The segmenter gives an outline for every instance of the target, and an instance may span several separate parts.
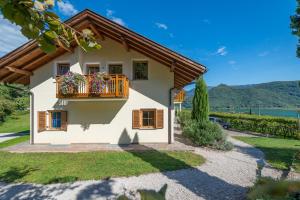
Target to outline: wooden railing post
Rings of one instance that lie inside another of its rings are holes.
[[[115,94],[117,98],[119,95],[119,87],[118,76],[120,75],[116,75],[115,82]]]

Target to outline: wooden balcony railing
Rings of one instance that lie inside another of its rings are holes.
[[[63,94],[61,90],[62,83],[61,78],[62,77],[57,77],[56,80],[56,97],[59,98],[114,98],[128,98],[129,92],[129,83],[128,79],[125,75],[121,75],[117,74],[115,75],[109,75],[109,79],[101,82],[101,83],[98,89],[92,88],[93,75],[84,75],[86,80],[85,82],[81,82],[77,88],[75,88],[71,87],[67,89],[67,94]]]
[[[184,100],[185,96],[185,92],[186,91],[182,90],[180,91],[175,95],[174,102],[177,103],[182,103]]]

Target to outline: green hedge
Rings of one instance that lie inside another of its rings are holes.
[[[263,116],[243,114],[218,113],[210,113],[210,116],[220,118],[230,123],[231,128],[236,130],[243,131],[248,131],[260,133],[264,134],[268,134],[280,137],[289,138],[293,138],[300,139],[300,132],[298,126],[298,122],[296,119],[290,118],[279,117]]]

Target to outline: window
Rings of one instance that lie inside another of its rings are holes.
[[[38,132],[47,131],[67,131],[67,111],[59,110],[50,110],[48,111],[38,111]]]
[[[93,74],[99,72],[100,70],[99,64],[89,64],[85,65],[87,66],[87,73],[89,74]]]
[[[162,129],[164,126],[164,113],[163,109],[156,109],[152,108],[154,109],[145,109],[133,110],[132,113],[132,128],[135,129]]]
[[[134,61],[133,64],[133,79],[136,80],[147,80],[148,78],[148,62],[146,61]]]
[[[57,64],[57,75],[60,76],[65,74],[70,71],[70,64],[68,63],[61,63]]]
[[[122,64],[110,64],[109,67],[109,74],[122,74],[123,73],[122,70]]]
[[[51,121],[51,128],[56,129],[60,129],[61,127],[61,112],[51,112],[51,119],[50,117]]]
[[[155,126],[155,110],[142,110],[142,127],[147,128],[154,128]]]

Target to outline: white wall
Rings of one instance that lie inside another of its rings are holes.
[[[128,51],[120,44],[107,38],[102,43],[103,48],[99,51],[86,53],[78,48],[75,49],[74,53],[67,53],[59,57],[36,70],[31,78],[31,90],[34,94],[34,143],[68,144],[73,143],[110,143],[114,144],[121,143],[130,143],[136,134],[140,143],[168,143],[168,122],[169,90],[173,88],[174,76],[169,68],[132,50]],[[85,63],[100,63],[101,71],[107,71],[107,63],[123,63],[123,73],[130,79],[130,88],[128,100],[108,100],[102,99],[95,101],[63,101],[56,98],[56,87],[55,80],[56,62],[70,62],[72,72],[85,73]],[[145,130],[132,129],[132,109],[151,108],[164,109],[164,129]],[[37,111],[53,110],[54,109],[68,110],[68,131],[51,131],[37,132]],[[132,61],[136,59],[148,60],[148,76],[149,80],[142,80],[132,81]]]

